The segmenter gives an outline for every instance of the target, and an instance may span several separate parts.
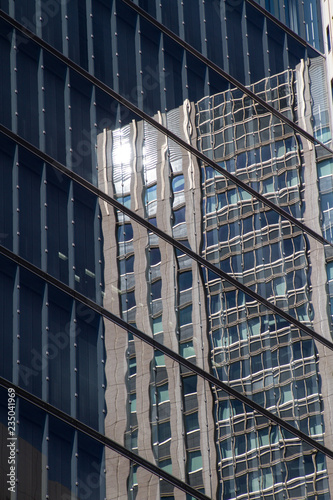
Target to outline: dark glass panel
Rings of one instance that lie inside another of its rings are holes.
[[[43,39],[58,50],[62,52],[62,23],[63,19],[62,15],[63,13],[62,6],[66,2],[59,0],[49,0],[47,1],[41,2],[40,11],[41,22],[42,28]]]
[[[271,21],[267,19],[267,32],[268,42],[269,58],[270,74],[275,75],[281,72],[285,69],[284,66],[284,59],[283,55],[285,51],[285,32],[279,28]]]
[[[20,269],[20,290],[19,341],[19,385],[28,391],[42,398],[42,381],[45,380],[45,372],[47,365],[47,359],[44,334],[42,327],[42,317],[45,283],[40,279],[23,269]]]
[[[15,5],[15,17],[17,20],[31,31],[36,32],[36,23],[40,20],[36,18],[36,10],[35,1],[17,0],[14,5]]]
[[[78,0],[72,0],[67,2],[68,28],[69,44],[68,42],[69,58],[76,62],[85,69],[88,69],[88,54],[87,23],[86,2]],[[89,32],[89,37],[92,35]]]
[[[18,125],[18,133],[28,141],[39,147],[39,116],[41,112],[40,106],[38,100],[38,90],[40,86],[38,80],[38,65],[40,53],[39,47],[34,43],[30,41],[27,43],[20,43],[18,48],[17,57],[17,103],[19,116]]]
[[[46,153],[55,158],[62,163],[66,163],[66,133],[65,110],[65,86],[67,70],[65,65],[61,63],[53,57],[48,52],[44,52],[44,80],[45,90],[44,94],[45,104],[45,149]]]
[[[19,152],[19,211],[19,252],[21,256],[36,265],[40,267],[41,257],[41,192],[42,162],[36,159],[33,155],[22,148]]]
[[[92,128],[91,111],[91,106],[92,86],[88,81],[84,79],[75,72],[71,72],[70,75],[71,110],[70,115],[70,125],[71,143],[73,151],[67,157],[67,162],[71,161],[71,166],[74,171],[88,180],[93,183],[97,183],[96,174],[96,169],[93,169],[92,166],[95,160],[95,127]]]
[[[79,498],[88,498],[92,500],[99,500],[105,496],[105,478],[104,447],[102,444],[79,432],[78,437],[78,463],[77,461],[78,486],[77,491]]]
[[[19,399],[19,425],[17,426],[19,438],[17,445],[19,452],[18,457],[17,477],[19,480],[17,484],[17,496],[20,498],[42,498],[42,475],[46,472],[44,463],[44,458],[42,454],[42,445],[45,421],[45,413],[24,400]]]
[[[1,256],[0,259],[0,322],[0,343],[2,355],[0,359],[0,375],[12,381],[13,373],[13,325],[14,313],[13,308],[15,285],[16,266],[5,258]]]
[[[112,43],[111,36],[111,20],[112,10],[111,3],[105,0],[95,0],[92,4],[93,20],[92,18],[94,39],[94,62],[95,76],[100,79],[109,86],[112,86],[113,82],[112,66],[113,64]]]
[[[55,288],[50,286],[48,296],[48,301],[49,305],[48,310],[49,315],[48,320],[47,349],[49,353],[48,357],[49,395],[49,402],[53,405],[69,414],[71,413],[71,406],[70,402],[71,394],[71,385],[70,381],[74,374],[71,368],[70,353],[70,343],[75,342],[73,337],[74,329],[71,323],[71,317],[72,299],[63,294]]]
[[[149,23],[143,19],[140,21],[141,41],[141,49],[142,53],[141,58],[141,62],[143,74],[142,84],[143,100],[143,109],[148,115],[152,116],[159,110],[161,110],[161,79],[163,75],[162,69],[159,64],[159,50],[161,33]]]
[[[264,25],[264,16],[249,4],[246,4],[247,24],[246,22],[248,38],[247,36],[249,56],[251,77],[250,78],[251,83],[254,83],[267,76],[267,68],[265,68],[263,53],[264,51],[263,47]]]
[[[48,229],[47,234],[47,246],[48,250],[47,259],[47,264],[48,272],[68,285],[69,279],[69,260],[71,248],[68,243],[68,210],[69,180],[58,171],[47,165],[47,225]]]
[[[178,10],[179,4],[178,0],[164,0],[162,4],[162,0],[160,3],[162,6],[162,23],[178,35],[179,31]]]
[[[98,383],[98,375],[99,367],[102,362],[98,354],[97,345],[100,318],[96,313],[80,304],[77,304],[76,315],[77,326],[75,343],[77,344],[77,362],[77,414],[78,418],[88,425],[96,429],[99,429],[99,415],[102,410],[99,403],[99,399],[102,389]]]
[[[13,175],[12,170],[15,151],[15,144],[2,135],[0,137],[0,215],[0,244],[10,249],[13,248],[13,189],[12,177]]]
[[[166,101],[168,110],[175,109],[183,103],[183,90],[182,75],[184,51],[181,47],[170,39],[166,37],[164,39],[164,59],[165,71]]]
[[[81,292],[92,298],[95,298],[95,282],[96,278],[95,259],[95,239],[99,237],[94,232],[95,222],[96,198],[81,187],[74,184],[74,230],[75,252],[75,277],[76,289]]]
[[[49,417],[49,438],[48,449],[49,459],[48,490],[50,498],[70,498],[71,492],[74,488],[72,465],[72,458],[74,454],[74,429],[53,417]]]
[[[193,0],[184,0],[183,2],[184,22],[185,40],[191,45],[198,50],[201,51],[201,25],[199,7],[199,2],[193,2]]]
[[[235,2],[232,0],[227,0],[226,4],[227,8],[226,13],[226,24],[228,40],[227,39],[228,52],[229,68],[228,72],[235,78],[241,82],[245,83],[245,73],[244,62],[245,56],[242,35],[243,32],[242,27],[242,9],[243,3]]]
[[[117,48],[118,56],[117,60],[118,64],[118,71],[119,75],[118,79],[119,85],[119,91],[123,96],[127,98],[136,105],[138,104],[137,85],[137,72],[138,66],[137,62],[136,41],[136,34],[137,16],[135,12],[127,7],[124,3],[119,0],[116,1],[117,15],[116,19],[117,27]]]

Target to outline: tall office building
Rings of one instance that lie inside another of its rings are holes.
[[[8,499],[190,499],[295,499],[328,500],[333,489],[332,355],[333,309],[333,175],[331,69],[332,61],[329,1],[257,2],[253,0],[89,0],[78,2],[70,0],[0,0],[0,49],[2,61],[0,146],[1,156],[1,281],[1,489]],[[14,452],[8,447],[8,415],[16,412]],[[15,408],[9,398],[8,387],[16,391]]]

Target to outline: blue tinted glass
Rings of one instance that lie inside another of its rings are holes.
[[[183,175],[178,175],[172,179],[172,190],[174,193],[177,192],[184,190],[184,179]]]
[[[117,236],[117,240],[118,242],[122,242],[129,241],[133,239],[133,229],[131,224],[125,224],[121,226],[118,226]]]
[[[53,287],[49,287],[48,306],[49,319],[48,342],[48,347],[49,357],[48,361],[49,389],[49,402],[67,413],[71,413],[70,396],[71,398],[69,381],[73,375],[70,369],[71,364],[70,359],[70,338],[72,310],[73,303],[71,299]]]
[[[151,288],[152,300],[158,299],[161,298],[162,282],[162,280],[160,279],[151,284]]]
[[[188,289],[192,287],[192,271],[188,271],[181,273],[178,275],[179,289],[180,291]]]
[[[184,308],[179,310],[179,322],[180,326],[191,323],[192,321],[192,304],[188,306],[187,306]]]
[[[135,293],[133,290],[132,292],[128,292],[124,294],[121,295],[121,303],[122,311],[125,311],[130,309],[136,305],[135,298]]]
[[[237,363],[233,363],[230,365],[229,376],[230,380],[235,380],[240,378],[240,362],[235,362]]]
[[[124,259],[119,260],[119,271],[120,275],[124,275],[129,273],[133,273],[134,267],[134,255]]]
[[[41,195],[40,189],[41,189],[42,166],[40,162],[36,161],[32,156],[22,151],[20,163],[19,176],[21,187],[19,191],[20,217],[19,221],[20,227],[20,255],[34,264],[40,267],[41,251],[41,203],[40,199]]]
[[[185,207],[183,207],[177,210],[174,210],[173,215],[174,213],[174,225],[176,225],[182,222],[185,222]]]
[[[150,265],[152,266],[157,264],[161,262],[161,256],[160,251],[158,247],[154,247],[149,249],[149,254]]]
[[[19,319],[20,323],[20,347],[19,382],[22,387],[41,398],[42,369],[47,363],[47,358],[46,354],[42,348],[42,339],[41,335],[36,335],[36,332],[42,332],[42,316],[45,287],[45,283],[41,280],[27,271],[21,268],[20,277],[20,315]]]
[[[145,198],[145,203],[152,202],[150,201],[156,200],[157,196],[157,186],[156,184],[146,189]]]

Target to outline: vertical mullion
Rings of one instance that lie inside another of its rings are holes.
[[[101,240],[99,236],[101,231],[101,217],[99,213],[100,211],[99,200],[100,199],[96,198],[94,216],[94,247],[95,269],[95,299],[98,304],[102,305],[102,286],[101,288],[102,280],[102,267],[101,250],[100,246],[101,244]]]
[[[10,16],[14,19],[15,19],[15,2],[9,0],[9,7],[8,11]]]
[[[68,192],[67,207],[67,218],[68,240],[68,273],[69,271],[68,282],[69,286],[73,289],[75,289],[75,283],[74,279],[75,271],[75,266],[74,243],[74,227],[72,222],[74,221],[74,204],[73,185],[73,181],[70,181],[70,184]]]
[[[14,384],[19,385],[19,369],[20,347],[20,324],[19,320],[20,308],[20,269],[17,265],[14,282],[13,307],[13,331],[12,329],[13,342],[12,365],[13,366],[12,379]],[[13,224],[13,251],[17,256],[19,253],[19,214],[18,210],[19,206],[19,191],[18,168],[18,147],[16,144],[13,162],[12,178],[13,194],[12,202]]]
[[[287,49],[288,45],[287,40],[287,34],[288,33],[284,32],[284,36],[283,51],[283,55],[282,53],[283,59],[283,67],[285,68],[289,68],[289,54]]]
[[[49,460],[48,450],[49,430],[49,415],[45,412],[45,418],[43,434],[42,438],[41,461],[42,465],[41,498],[48,498],[48,476],[49,464],[48,466]]]
[[[46,360],[46,363],[42,362],[41,385],[42,383],[42,399],[47,402],[49,398],[49,389],[48,385],[49,381],[49,369],[48,365],[49,357],[49,351],[48,334],[49,330],[48,313],[48,285],[49,284],[45,283],[43,295],[43,301],[41,317],[41,324],[42,328],[41,337],[41,356],[42,360]]]
[[[156,16],[157,21],[162,24],[162,5],[161,0],[155,0]]]
[[[75,341],[77,332],[76,319],[75,303],[73,300],[72,305],[71,318],[70,322],[69,337],[70,363],[70,413],[73,418],[77,418],[77,377],[76,354],[76,345]]]
[[[90,98],[90,135],[89,139],[90,143],[92,160],[92,179],[91,181],[93,185],[98,186],[98,178],[97,155],[97,118],[95,102],[96,102],[96,89],[94,85],[92,87]]]
[[[116,6],[116,0],[113,0],[113,4],[111,10],[111,44],[114,48],[113,50],[113,54],[116,54],[116,57],[112,57],[113,84],[113,88],[115,92],[119,93],[119,72],[118,55],[117,57],[118,51],[118,40],[117,36],[118,28]],[[119,123],[120,117],[120,105],[119,102],[116,106],[117,113],[116,114],[116,119],[115,123]],[[113,16],[112,14],[113,11]]]
[[[68,24],[68,16],[67,1],[62,1],[60,2],[61,6],[61,15],[62,21],[61,25],[62,31],[62,51],[65,57],[69,57],[69,45]]]
[[[45,151],[45,106],[44,87],[45,89],[44,81],[44,77],[43,50],[39,49],[38,71],[37,75],[38,87],[37,91],[38,95],[38,110],[39,132],[39,148],[43,151]]]
[[[185,34],[184,21],[184,17],[183,2],[178,1],[178,14],[179,32],[179,37],[183,40],[185,40]]]
[[[73,186],[73,181],[70,181],[70,186],[68,191],[67,208],[67,219],[68,241],[68,273],[69,271],[68,282],[69,286],[74,289],[74,230],[72,222],[74,219],[74,209]],[[72,140],[70,132],[70,126],[71,122],[70,120],[71,98],[70,94],[69,71],[67,66],[66,73],[64,91],[64,99],[65,131],[65,139],[67,155],[66,156],[66,167],[72,171],[72,161],[71,157],[72,149]]]
[[[93,15],[92,10],[92,1],[90,0],[86,0],[86,11],[87,33],[87,42],[88,70],[91,75],[94,75],[94,59],[93,30],[93,23],[92,19]]]
[[[204,1],[200,0],[199,5],[200,26],[201,40],[201,47],[202,47],[201,52],[205,58],[206,56],[207,58],[207,36],[206,27],[207,29],[206,23],[205,12],[205,8]]]
[[[72,149],[72,143],[70,131],[71,121],[70,111],[71,107],[70,84],[70,76],[69,69],[67,66],[66,73],[64,91],[64,102],[65,108],[64,112],[65,118],[65,138],[67,155],[66,156],[66,166],[72,171],[72,161],[71,157]]]
[[[183,96],[183,101],[188,98],[188,89],[187,66],[187,53],[185,49],[183,49],[181,75],[182,86]],[[185,32],[184,15],[184,11],[183,2],[178,2],[178,15],[179,31],[179,35],[182,40],[185,40]]]
[[[267,23],[267,19],[268,18],[264,17],[263,34],[263,50],[264,70],[264,74],[268,76],[270,76],[270,74],[271,70],[270,70],[268,40]]]
[[[140,15],[136,14],[135,42],[135,49],[136,71],[136,78],[137,100],[137,105],[139,109],[144,110],[144,105],[143,107],[145,97],[143,93],[144,91],[142,79],[142,76],[144,69],[142,66],[142,54],[141,31],[141,20]]]
[[[41,269],[46,272],[47,270],[48,251],[47,244],[47,230],[48,232],[47,223],[47,196],[46,189],[47,191],[46,169],[46,165],[44,162],[42,170],[42,177],[40,185],[40,199],[41,221],[41,225],[40,229],[41,235]]]
[[[247,23],[246,6],[246,2],[244,2],[243,5],[242,9],[241,26],[242,34],[241,32],[241,37],[243,45],[243,50],[244,58],[243,56],[244,67],[245,85],[250,85],[251,81],[250,66],[250,62],[249,58],[250,58],[248,42],[247,31]]]
[[[161,112],[166,111],[167,109],[167,103],[166,96],[167,88],[166,91],[162,90],[166,88],[165,75],[165,68],[164,45],[164,34],[160,32],[160,39],[158,52],[159,56],[158,58],[159,76],[159,84],[161,103]]]
[[[42,25],[43,21],[42,14],[42,0],[35,0],[35,15],[34,14],[35,19],[34,19],[36,35],[43,39],[42,32]]]
[[[12,179],[13,192],[12,201],[13,225],[13,238],[12,247],[15,254],[19,255],[19,238],[20,234],[19,229],[19,190],[20,188],[19,183],[18,166],[19,168],[18,155],[18,150],[19,146],[16,144],[15,151],[13,160]]]
[[[98,397],[98,416],[99,420],[98,425],[99,432],[103,433],[105,432],[104,428],[105,412],[104,406],[105,398],[105,359],[104,336],[104,320],[100,317],[98,330],[97,343],[97,357],[98,361],[97,375]],[[104,363],[100,362],[102,359]]]
[[[228,46],[227,31],[227,27],[226,2],[222,1],[220,3],[220,16],[222,28],[221,31],[222,44],[223,56],[223,69],[229,74],[230,74],[229,63]]]
[[[13,29],[12,34],[10,54],[10,59],[11,91],[11,127],[12,131],[16,134],[18,133],[18,108],[17,85],[17,49],[20,39],[23,35],[18,34],[16,30]],[[20,43],[23,43],[23,38],[22,38]]]
[[[13,309],[13,328],[12,332],[13,338],[13,354],[12,352],[13,360],[12,364],[13,368],[12,379],[14,385],[20,385],[19,380],[19,363],[20,341],[20,326],[19,322],[20,300],[20,268],[21,267],[17,266],[15,275],[14,284]]]
[[[75,430],[74,435],[72,452],[71,459],[71,500],[76,500],[79,498],[78,485],[78,463],[77,465],[78,459],[78,431]]]

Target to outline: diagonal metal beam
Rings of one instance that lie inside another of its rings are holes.
[[[258,302],[262,304],[268,309],[313,338],[328,348],[333,351],[333,343],[315,331],[275,305],[254,291],[211,263],[201,256],[155,226],[99,189],[83,178],[55,160],[51,157],[9,130],[0,124],[0,131],[37,156],[57,169],[68,177],[111,205],[148,230],[154,233],[159,237],[171,245],[177,248],[189,256],[199,264],[215,273],[215,274]]]
[[[154,17],[147,13],[144,9],[137,5],[131,0],[121,0],[127,5],[168,36],[198,59],[247,95],[253,100],[265,108],[269,112],[288,125],[298,133],[314,144],[319,145],[332,155],[333,155],[333,150],[317,139],[313,137],[310,133],[303,129],[285,116],[241,83],[212,61],[206,57],[200,52],[162,24],[157,21]]]
[[[108,320],[130,333],[152,347],[163,353],[167,356],[207,381],[212,385],[224,391],[228,394],[251,408],[266,418],[271,422],[273,422],[327,456],[333,459],[333,451],[329,449],[268,410],[253,401],[243,394],[237,391],[208,372],[192,363],[153,338],[117,316],[87,297],[71,288],[57,279],[0,245],[0,253],[31,272],[48,283],[56,287],[74,299],[85,305]]]
[[[236,185],[250,194],[259,201],[273,210],[319,242],[333,247],[333,243],[327,240],[321,235],[317,233],[268,199],[263,196],[232,174],[182,139],[116,92],[111,88],[65,56],[46,42],[12,18],[0,9],[0,16],[17,29],[33,40],[41,47],[49,52],[56,57],[73,70],[89,81],[145,121],[207,165],[209,165],[231,181]],[[268,110],[284,121],[296,131],[298,131],[312,142],[320,144],[333,155],[333,151],[326,146],[315,139],[309,134],[279,113],[234,79],[228,75],[229,79],[234,85],[238,84],[239,88],[245,89],[247,94],[253,99],[261,104]],[[225,73],[218,67],[212,63],[210,64],[217,67],[216,71]],[[134,5],[133,8],[141,9],[138,6]],[[193,48],[194,56],[197,51]],[[186,42],[182,42],[187,46]],[[196,56],[199,57],[200,53]]]
[[[143,458],[129,450],[115,441],[85,424],[81,421],[73,417],[34,395],[0,376],[0,386],[7,388],[13,388],[16,395],[58,419],[77,430],[85,434],[118,454],[131,461],[158,477],[166,481],[173,486],[181,490],[199,500],[210,500],[208,496],[196,490],[191,486],[165,471]]]

